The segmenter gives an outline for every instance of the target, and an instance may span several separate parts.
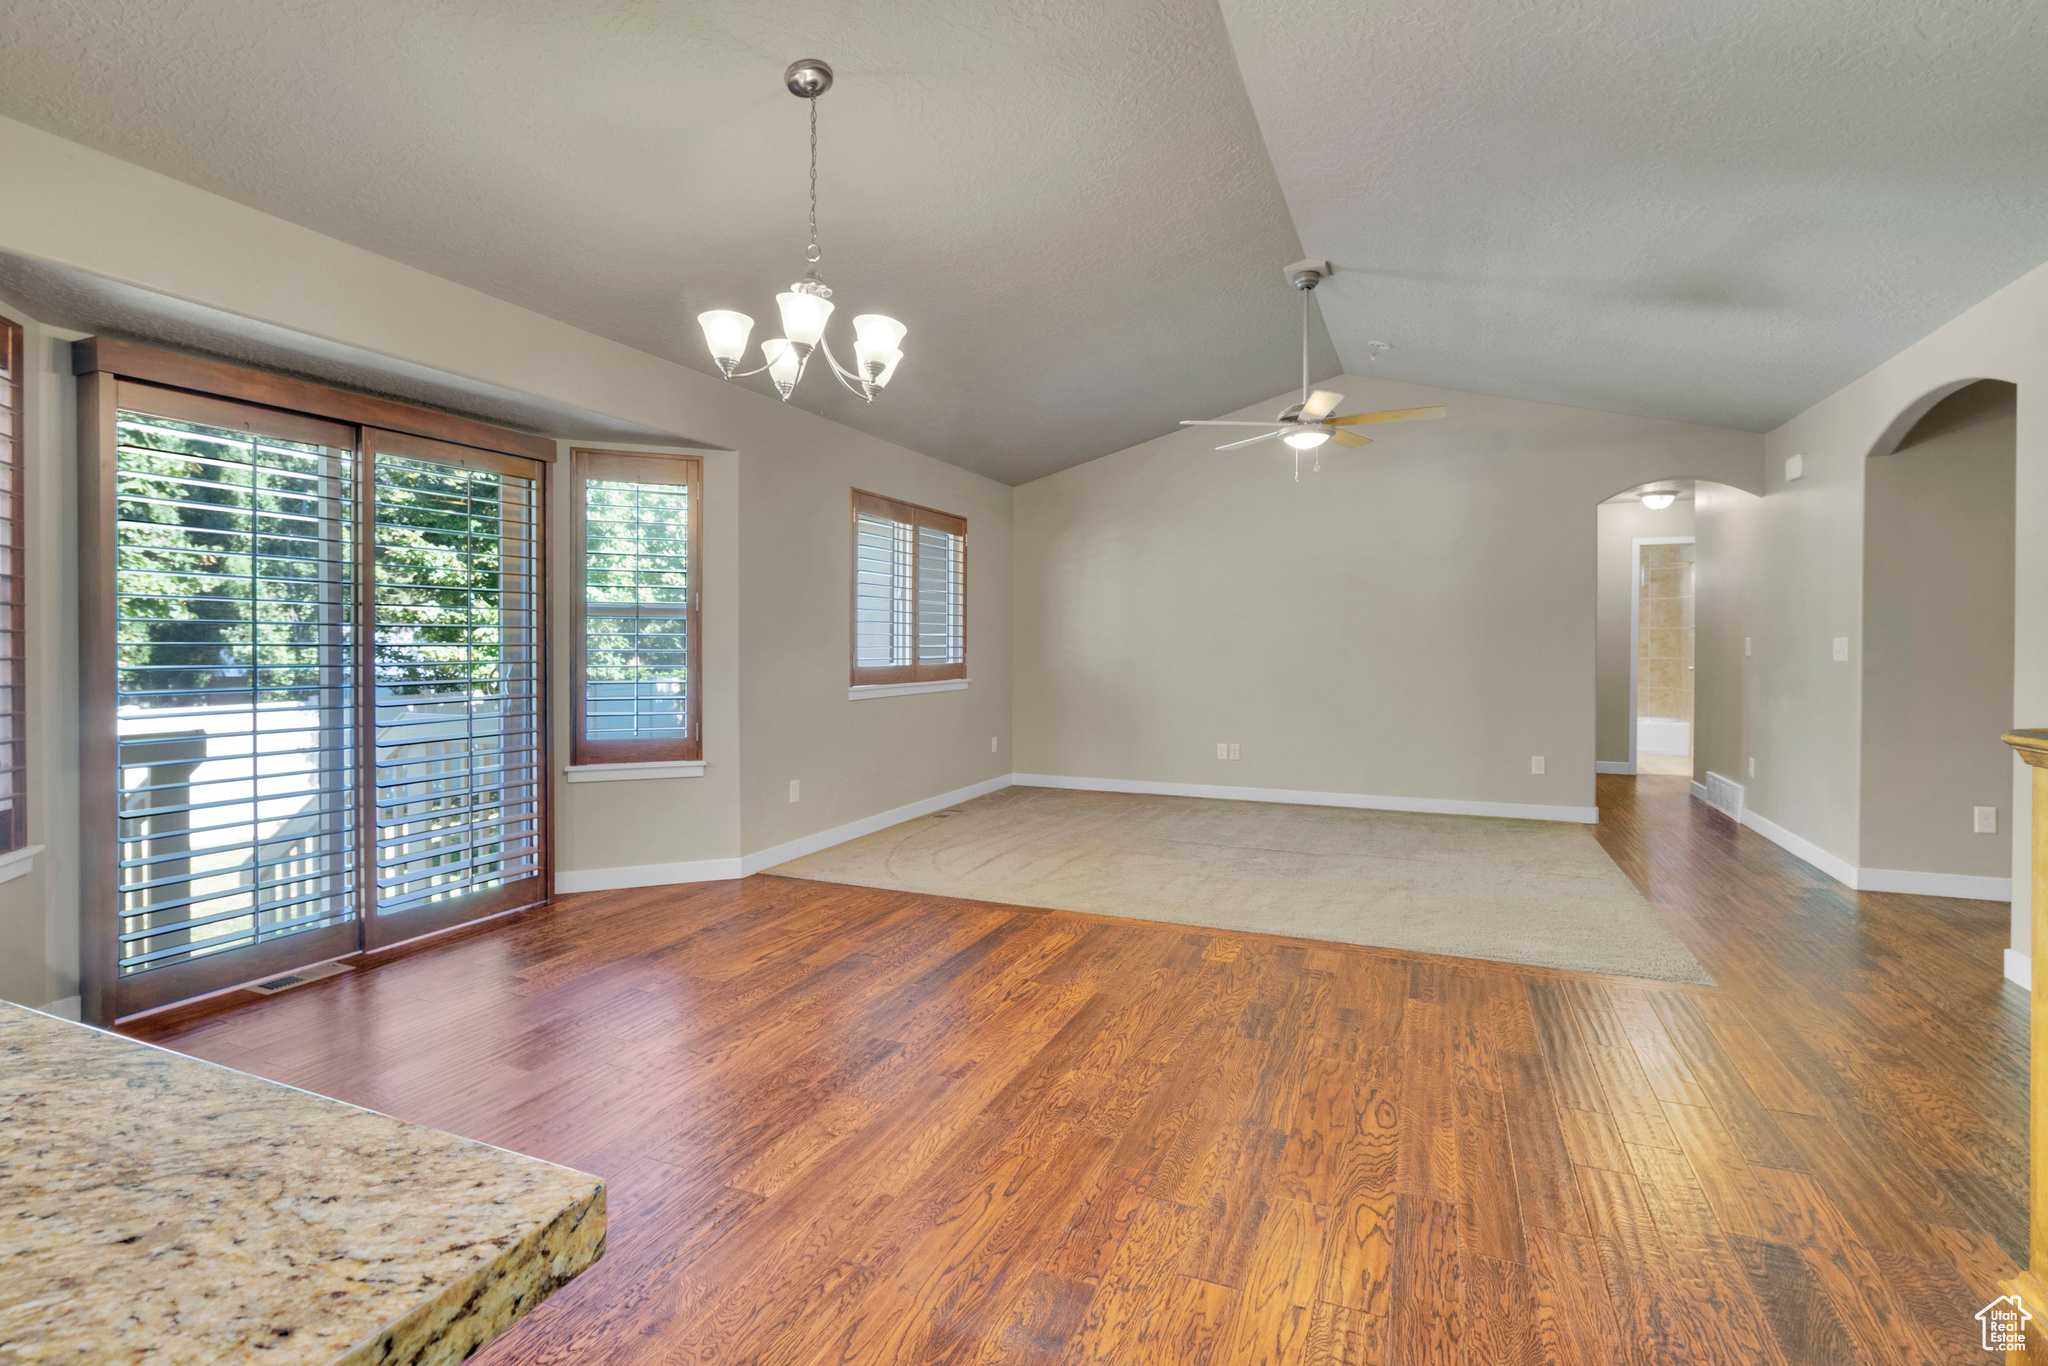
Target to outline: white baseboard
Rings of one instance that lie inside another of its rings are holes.
[[[1762,816],[1746,806],[1740,813],[1739,821],[1852,890],[1857,886],[1857,870],[1854,865]]]
[[[739,861],[741,868],[740,876],[748,876],[774,866],[1013,785],[1017,775],[1005,774],[957,790],[903,806],[775,846],[744,855]]]
[[[75,1021],[81,1020],[82,997],[75,995],[55,1000],[35,1008],[42,1013],[64,1019]]]
[[[742,877],[740,858],[725,858],[647,865],[635,865],[579,870],[557,870],[555,877],[555,893],[562,894],[731,879]]]
[[[2004,976],[2027,990],[2031,991],[2031,959],[2029,955],[2009,947],[2004,952]]]
[[[1695,798],[1712,806],[1712,804],[1706,784],[1694,779],[1690,786],[1691,795]]]
[[[672,863],[558,871],[554,880],[557,894],[736,879],[1012,785],[1012,776],[1006,774],[972,785],[739,857]]]
[[[1740,821],[1852,890],[1857,890],[2010,902],[2012,898],[2011,880],[2007,878],[1857,867],[1745,807]]]
[[[1420,813],[1488,816],[1597,824],[1599,815],[1597,807],[1492,802],[1259,788],[1203,784],[1169,783],[1020,773],[1012,776],[1016,785],[1078,790],[1178,796],[1230,800],[1415,812]]]
[[[1860,890],[2008,902],[2012,900],[2011,878],[1864,868],[1857,870],[1856,885]]]
[[[1631,775],[1636,774],[1636,767],[1634,763],[1629,761],[1609,761],[1595,760],[1595,773]]]

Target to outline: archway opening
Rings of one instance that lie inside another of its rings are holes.
[[[1859,861],[1871,889],[2011,899],[2013,761],[1998,736],[2013,724],[2015,550],[2016,386],[2001,380],[1983,380],[1957,386],[1926,409],[1897,440],[1880,442],[1866,462]]]

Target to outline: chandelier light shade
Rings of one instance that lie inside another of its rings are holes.
[[[746,315],[728,310],[713,310],[700,314],[697,319],[704,331],[709,348],[723,375],[730,378],[745,352],[754,321]]]
[[[888,384],[902,358],[901,343],[908,330],[903,323],[881,314],[863,314],[854,318],[856,367],[850,371],[837,360],[824,333],[833,311],[832,292],[819,277],[820,252],[817,229],[817,100],[833,84],[833,69],[821,59],[806,58],[791,64],[784,77],[787,90],[810,103],[810,242],[805,255],[810,267],[804,278],[776,297],[784,336],[762,340],[762,364],[750,370],[739,370],[754,324],[751,316],[730,310],[712,310],[697,315],[709,350],[723,378],[736,379],[767,372],[781,398],[788,402],[815,352],[822,351],[833,373],[844,387],[869,402]]]
[[[1285,444],[1299,451],[1313,450],[1325,443],[1329,438],[1329,433],[1321,430],[1307,429],[1288,433],[1283,438]]]
[[[1644,506],[1651,510],[1663,510],[1671,506],[1676,501],[1676,494],[1669,491],[1657,491],[1643,494],[1641,500]]]

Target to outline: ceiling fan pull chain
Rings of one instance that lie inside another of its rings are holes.
[[[814,268],[821,260],[821,253],[818,243],[817,211],[818,115],[816,98],[808,100],[810,107],[810,240],[807,250],[807,260]]]

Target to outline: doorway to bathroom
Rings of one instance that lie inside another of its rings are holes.
[[[1695,648],[1695,537],[1685,536],[1633,537],[1633,599],[1630,662],[1630,757],[1636,773],[1693,775]]]

